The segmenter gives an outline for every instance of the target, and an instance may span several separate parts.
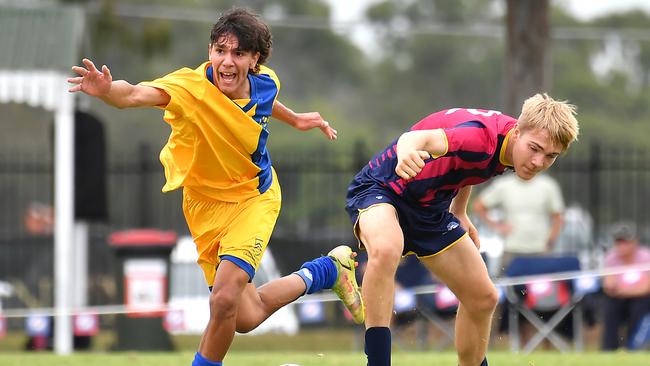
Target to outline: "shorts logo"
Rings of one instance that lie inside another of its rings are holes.
[[[257,237],[255,238],[254,249],[255,255],[259,255],[261,253],[263,245],[263,241],[261,238]]]
[[[447,230],[450,231],[458,227],[460,225],[456,222],[449,222],[447,226]]]
[[[374,197],[378,200],[384,199],[383,198],[383,196],[381,195],[379,195]]]

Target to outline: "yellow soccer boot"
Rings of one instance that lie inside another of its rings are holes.
[[[365,311],[363,300],[355,276],[355,270],[356,264],[354,258],[356,255],[348,245],[340,245],[333,249],[328,253],[328,257],[332,259],[336,266],[338,271],[337,279],[332,287],[332,289],[344,304],[351,314],[355,323],[360,324],[364,323]]]

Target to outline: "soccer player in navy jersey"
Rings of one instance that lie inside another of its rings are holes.
[[[578,127],[574,106],[554,99],[545,94],[538,94],[525,101],[518,119],[490,110],[455,108],[433,113],[417,123],[373,158],[355,177],[348,189],[346,208],[351,218],[360,248],[368,251],[368,261],[362,284],[362,296],[366,305],[365,322],[365,348],[369,366],[390,366],[391,335],[389,330],[394,298],[394,278],[401,256],[415,254],[425,266],[451,289],[460,301],[456,321],[455,342],[460,366],[488,366],[486,355],[492,315],[497,303],[497,291],[479,254],[479,237],[466,212],[471,187],[511,169],[521,178],[527,180],[551,166],[559,155],[578,137]]]

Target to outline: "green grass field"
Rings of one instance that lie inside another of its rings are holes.
[[[0,365],[5,366],[136,366],[167,366],[190,365],[193,356],[191,352],[167,353],[79,353],[69,356],[57,356],[50,353],[0,353]],[[505,352],[492,352],[490,356],[490,364],[498,366],[624,366],[650,366],[650,353],[599,353],[563,354],[552,352],[537,352],[527,355],[513,354]],[[365,358],[361,352],[330,352],[322,353],[300,352],[238,352],[231,353],[226,360],[227,366],[277,366],[289,363],[305,366],[365,366]],[[393,357],[393,366],[456,366],[456,355],[451,352],[396,352]]]
[[[226,366],[279,366],[285,364],[296,364],[302,366],[366,366],[366,361],[360,345],[360,334],[347,328],[342,329],[310,330],[303,331],[297,336],[290,336],[273,334],[253,336],[237,336],[226,359]],[[176,352],[109,352],[116,336],[110,332],[103,332],[93,340],[91,351],[77,352],[70,356],[57,356],[50,352],[21,352],[26,336],[22,333],[13,332],[0,340],[0,366],[189,366],[199,341],[199,336],[174,336],[173,341]],[[496,366],[650,366],[650,352],[634,353],[621,352],[611,353],[597,353],[596,337],[588,333],[587,352],[563,354],[553,351],[537,351],[527,355],[509,353],[508,344],[499,337],[494,338],[489,353],[490,365]],[[404,337],[401,342],[395,342],[395,348],[393,352],[393,366],[456,366],[456,356],[452,349],[448,348],[444,351],[409,351],[415,348],[415,343]]]

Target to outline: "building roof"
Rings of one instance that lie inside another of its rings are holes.
[[[77,64],[84,28],[85,16],[81,7],[68,5],[28,6],[6,5],[6,2],[0,2],[0,51],[0,70],[47,70],[69,72],[71,65]]]

